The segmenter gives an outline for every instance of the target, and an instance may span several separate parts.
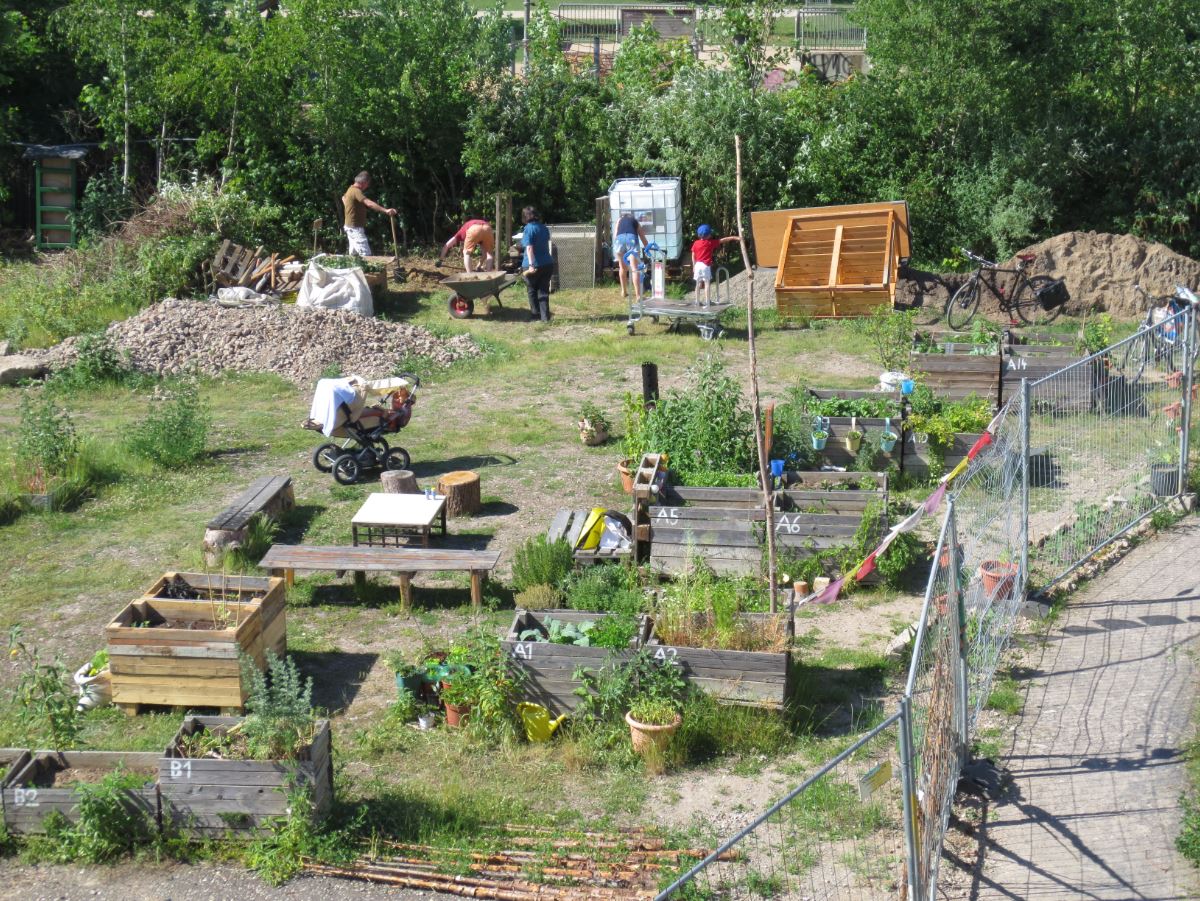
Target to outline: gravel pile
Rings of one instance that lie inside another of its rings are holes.
[[[274,373],[300,384],[310,384],[332,365],[342,372],[371,379],[392,376],[400,359],[422,356],[441,366],[480,354],[480,348],[466,335],[443,340],[421,327],[358,316],[352,313],[290,306],[259,308],[225,308],[212,303],[169,299],[148,308],[132,318],[112,324],[106,332],[119,353],[127,354],[134,369],[164,377],[194,370],[211,376],[227,370]],[[71,338],[46,353],[45,360],[54,368],[71,364],[76,354],[76,339]]]

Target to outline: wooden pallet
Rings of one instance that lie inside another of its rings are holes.
[[[632,546],[624,548],[597,548],[589,550],[576,549],[576,546],[582,535],[582,531],[591,512],[590,509],[569,510],[563,509],[556,512],[547,531],[547,541],[552,543],[563,538],[573,550],[573,557],[577,564],[589,565],[602,562],[627,559],[632,553]]]

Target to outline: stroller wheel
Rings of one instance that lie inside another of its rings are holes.
[[[387,451],[382,460],[382,468],[385,470],[407,470],[412,462],[409,454],[403,447],[395,447]]]
[[[337,444],[327,443],[321,445],[314,450],[312,457],[312,462],[315,468],[320,472],[327,473],[332,471],[335,461],[344,452]]]
[[[357,483],[360,472],[360,465],[357,459],[351,454],[343,454],[336,459],[332,471],[335,481],[343,485],[351,485]]]

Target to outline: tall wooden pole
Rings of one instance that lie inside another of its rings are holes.
[[[739,245],[747,277],[747,322],[752,412],[760,471],[760,482],[764,497],[770,607],[771,614],[778,612],[776,576],[776,549],[775,544],[772,487],[769,464],[762,420],[757,371],[757,360],[753,314],[754,304],[754,271],[750,262],[743,224],[742,195],[742,165],[740,136],[735,135],[736,185],[736,210]]]

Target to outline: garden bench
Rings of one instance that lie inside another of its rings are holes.
[[[717,573],[757,574],[762,567],[766,512],[758,489],[671,487],[661,491],[658,505],[649,507],[651,567],[667,575],[686,572],[693,557],[700,557]],[[870,504],[876,502],[883,504],[879,527],[881,531],[886,527],[886,476],[860,473],[805,473],[792,475],[810,478],[775,494],[774,528],[777,545],[800,554],[817,553],[851,543]],[[860,480],[866,475],[877,483],[874,489],[822,487],[816,477],[827,483]]]
[[[331,570],[337,572],[352,571],[360,580],[365,572],[395,572],[399,574],[402,605],[405,610],[411,607],[411,578],[418,572],[454,571],[471,573],[471,602],[476,609],[482,605],[482,581],[498,564],[500,552],[406,547],[366,547],[287,545],[275,544],[258,564],[273,575],[281,575],[289,586],[294,584],[294,572]]]
[[[207,524],[204,540],[205,555],[210,557],[232,544],[240,544],[246,538],[246,530],[251,519],[258,514],[275,518],[284,511],[292,509],[295,504],[292,480],[287,476],[264,476],[255,481]]]
[[[591,509],[570,510],[561,508],[555,515],[547,531],[547,541],[551,543],[564,538],[570,547],[574,549],[580,538]],[[573,556],[576,563],[588,565],[610,560],[625,560],[632,552],[632,546],[625,548],[597,548],[589,550],[573,550]]]

